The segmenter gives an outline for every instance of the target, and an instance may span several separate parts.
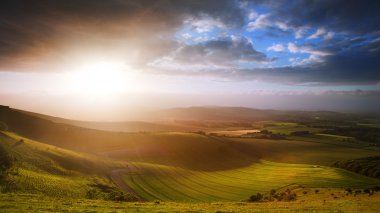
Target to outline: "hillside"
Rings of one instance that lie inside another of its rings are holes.
[[[66,124],[55,123],[55,122],[37,117],[14,110],[10,109],[0,111],[0,121],[7,125],[7,130],[38,141],[68,149],[107,156],[118,159],[134,161],[143,161],[177,166],[181,166],[187,168],[205,170],[225,169],[246,166],[258,159],[260,152],[252,149],[247,149],[243,143],[237,143],[226,140],[193,133],[119,133],[96,130],[78,127]]]
[[[288,187],[297,191],[298,195],[303,191],[311,192],[316,188],[337,190],[348,187],[361,189],[380,185],[378,180],[340,169],[330,167],[333,162],[378,155],[379,151],[365,143],[343,140],[328,136],[314,137],[313,133],[318,134],[329,127],[313,127],[298,123],[265,121],[255,123],[273,134],[283,134],[278,139],[232,136],[220,136],[205,132],[112,132],[79,127],[74,125],[59,123],[59,119],[50,120],[49,115],[45,117],[3,107],[0,111],[1,127],[3,131],[0,152],[2,165],[2,191],[17,193],[36,193],[56,197],[68,197],[125,200],[135,199],[129,193],[136,194],[141,201],[149,200],[197,202],[232,201],[244,200],[256,193],[268,193],[269,189],[281,190]],[[308,130],[311,134],[304,136],[294,136],[293,131]],[[223,126],[225,121],[212,121],[216,124]],[[120,190],[128,192],[124,194]]]
[[[11,109],[0,109],[0,120],[8,130],[28,138],[41,142],[73,150],[106,156],[121,160],[148,162],[199,170],[218,170],[244,167],[260,159],[289,163],[320,163],[324,165],[329,165],[335,161],[375,155],[379,152],[368,150],[364,150],[359,147],[353,148],[347,147],[340,143],[327,143],[318,138],[317,142],[301,140],[274,140],[252,139],[234,139],[200,134],[180,132],[142,133],[132,133],[110,132],[84,128],[71,125],[58,123]]]
[[[375,178],[380,179],[380,156],[370,156],[372,157],[361,158],[349,160],[345,160],[339,161],[334,163],[333,166],[355,172],[364,175]]]
[[[0,151],[1,155],[0,190],[3,193],[20,193],[39,194],[52,197],[62,198],[66,197],[75,198],[92,198],[112,200],[123,194],[109,178],[109,170],[114,167],[122,167],[121,163],[104,159],[89,155],[67,150],[37,142],[8,132],[0,132]],[[134,198],[130,195],[125,194],[125,198],[132,199]]]
[[[290,188],[295,190],[299,193],[305,188],[309,189],[328,188],[348,188],[346,187],[361,188],[372,187],[380,185],[380,180],[370,178],[340,169],[322,166],[302,164],[295,164],[277,163],[266,161],[261,161],[243,168],[220,171],[194,171],[173,167],[164,166],[155,164],[136,163],[130,166],[130,171],[126,172],[124,178],[127,183],[141,196],[150,201],[156,200],[171,201],[185,201],[189,202],[200,201],[236,201],[248,199],[252,195],[258,193],[263,193],[267,196],[271,190],[281,191]]]

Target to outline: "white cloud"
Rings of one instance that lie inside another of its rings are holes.
[[[258,13],[254,11],[250,11],[248,14],[248,18],[249,20],[253,20],[259,16],[259,14]]]
[[[271,26],[271,23],[268,17],[269,17],[269,14],[261,14],[263,15],[259,15],[255,20],[248,23],[247,28],[248,31],[253,31],[257,29],[265,28]]]
[[[319,50],[312,49],[314,48],[310,46],[299,46],[294,43],[290,42],[288,44],[288,50],[292,53],[308,53],[314,55],[325,56],[330,55],[330,53],[325,51]]]
[[[308,39],[316,39],[320,37],[323,37],[325,40],[333,38],[334,34],[334,33],[330,31],[329,33],[325,28],[321,27],[322,28],[318,28],[316,32],[308,37]]]
[[[301,27],[297,27],[299,28],[295,29],[295,38],[298,39],[302,38],[309,28],[308,26],[303,26]]]
[[[209,32],[216,28],[226,29],[226,25],[222,22],[211,17],[207,16],[204,16],[200,18],[196,18],[192,17],[184,21],[185,24],[188,24],[192,26],[196,32],[200,33],[204,33]]]
[[[327,32],[325,28],[321,27],[322,28],[318,28],[316,32],[308,37],[308,39],[315,39],[320,37],[321,36],[326,34]]]
[[[297,45],[291,42],[289,42],[288,45],[288,49],[291,53],[295,53],[299,52],[299,49]]]
[[[280,29],[286,31],[290,28],[289,27],[286,23],[278,21],[278,23],[277,21],[275,25]]]
[[[274,44],[266,49],[269,51],[283,52],[285,49],[285,48],[282,44]]]
[[[331,55],[331,53],[325,51],[312,49],[314,48],[310,46],[299,46],[294,43],[290,42],[288,44],[288,48],[289,52],[294,53],[306,53],[310,54],[308,58],[303,59],[297,58],[292,58],[288,60],[290,61],[292,66],[315,64],[316,63],[320,63],[324,62],[324,56]]]
[[[189,39],[192,38],[192,35],[188,33],[184,33],[183,35],[182,33],[182,37],[185,39]]]

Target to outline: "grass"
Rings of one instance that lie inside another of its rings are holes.
[[[341,140],[354,140],[354,138],[352,137],[337,135],[331,134],[327,134],[319,133],[315,135],[328,137],[335,138]]]
[[[9,132],[2,132],[0,135],[0,146],[7,151],[12,160],[12,165],[4,174],[0,181],[0,192],[28,193],[39,194],[55,197],[85,198],[88,191],[94,189],[100,191],[99,196],[105,195],[98,186],[106,186],[118,190],[114,184],[107,178],[107,169],[113,166],[117,166],[118,162],[99,158],[86,154],[79,153],[40,143],[17,135]]]
[[[294,202],[266,202],[258,203],[236,202],[189,203],[175,202],[154,202],[136,203],[114,202],[98,200],[78,199],[64,198],[66,199],[54,198],[41,195],[23,194],[0,194],[0,211],[3,212],[67,212],[377,212],[380,207],[380,193],[377,193],[370,197],[365,194],[354,196],[344,196],[342,189],[321,189],[318,194],[314,194],[311,190],[305,190],[309,193],[303,196],[301,192],[298,200]],[[337,199],[332,198],[331,193],[338,195]]]
[[[307,137],[287,136],[287,140],[276,140],[245,138],[228,138],[183,132],[159,133],[125,133],[100,131],[59,124],[25,116],[15,113],[16,119],[6,120],[13,131],[19,133],[4,132],[0,134],[0,145],[4,152],[9,154],[9,158],[0,158],[0,161],[12,159],[11,167],[0,171],[0,212],[62,212],[66,211],[81,212],[212,212],[319,211],[342,212],[376,212],[380,207],[379,192],[372,196],[361,194],[356,196],[344,194],[344,188],[362,189],[380,184],[380,180],[370,178],[340,169],[329,167],[333,162],[377,155],[379,151],[362,148],[363,144],[355,144],[342,141],[340,137],[335,135],[317,135],[311,134]],[[150,201],[162,200],[158,202],[132,203],[105,201],[105,189],[117,190],[115,184],[107,177],[113,168],[123,169],[125,162],[129,162],[130,170],[123,177],[126,183],[140,195]],[[241,202],[257,192],[267,194],[272,189],[280,191],[291,187],[297,194],[297,202],[271,202],[253,203]],[[274,122],[257,124],[275,133],[289,135],[296,131],[307,131],[317,134],[329,127],[307,127],[294,122]],[[253,128],[252,124],[247,122],[242,129],[239,122],[232,129],[236,131]],[[92,200],[85,199],[88,192],[96,189],[96,197]],[[233,130],[226,126],[219,127],[224,130]],[[36,140],[30,140],[17,134],[30,137]],[[197,121],[204,126],[210,124]],[[94,154],[84,154],[83,150]],[[317,188],[320,193],[313,193]]]
[[[290,135],[295,132],[302,131],[307,131],[311,133],[317,133],[322,131],[326,129],[320,128],[308,127],[300,125],[275,125],[277,126],[269,127],[264,128],[266,129],[273,134]]]
[[[330,141],[323,138],[292,137],[290,140],[274,140],[262,139],[238,138],[230,139],[233,141],[241,143],[245,143],[247,148],[243,150],[249,153],[249,149],[257,150],[260,154],[261,159],[275,162],[303,164],[307,164],[330,165],[337,161],[346,160],[379,155],[379,151],[377,150],[364,149],[350,144],[350,147],[343,142]]]
[[[223,171],[193,171],[185,169],[154,164],[136,163],[133,165],[138,169],[134,169],[124,177],[126,182],[130,186],[141,196],[148,200],[152,201],[157,199],[165,201],[180,201],[191,202],[204,201],[208,202],[223,201],[237,201],[246,199],[250,196],[258,192],[267,192],[273,189],[277,189],[287,185],[301,185],[310,188],[322,188],[355,187],[359,188],[371,186],[380,185],[380,180],[370,178],[353,173],[344,170],[328,167],[300,164],[291,164],[277,163],[266,161],[262,161],[248,167]]]

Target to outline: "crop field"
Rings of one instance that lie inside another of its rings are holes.
[[[315,135],[327,137],[334,138],[338,140],[354,140],[354,138],[352,137],[337,135],[331,134],[327,134],[319,133]]]
[[[180,201],[194,202],[205,201],[209,202],[214,201],[239,201],[249,198],[249,196],[258,192],[268,192],[272,189],[279,189],[291,185],[300,185],[309,188],[329,188],[352,187],[360,188],[378,185],[380,184],[380,180],[370,178],[343,170],[329,167],[300,164],[291,164],[277,163],[266,161],[261,161],[248,167],[230,170],[209,172],[205,171],[195,171],[173,167],[159,165],[142,163],[135,163],[130,166],[130,171],[124,175],[125,182],[139,195],[147,200]]]
[[[261,130],[253,129],[244,129],[240,130],[230,130],[212,131],[207,133],[220,136],[224,136],[233,137],[242,136],[246,134],[253,133],[259,133],[260,131]]]
[[[317,128],[301,126],[291,125],[280,125],[278,126],[264,128],[271,132],[275,134],[289,135],[295,132],[302,131],[307,131],[311,133],[317,133],[322,131],[326,129],[321,128]]]

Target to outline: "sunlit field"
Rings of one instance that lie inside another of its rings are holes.
[[[358,188],[364,188],[379,185],[380,181],[376,179],[372,179],[339,169],[313,165],[275,163],[267,161],[261,161],[248,167],[238,169],[221,171],[208,172],[192,171],[179,168],[148,164],[131,164],[125,174],[124,179],[131,188],[145,199],[152,201],[156,200],[171,201],[185,201],[189,202],[204,201],[242,201],[259,191],[268,194],[272,189],[284,191],[287,187],[294,188],[301,192],[303,187],[310,188],[345,188],[349,187]]]

